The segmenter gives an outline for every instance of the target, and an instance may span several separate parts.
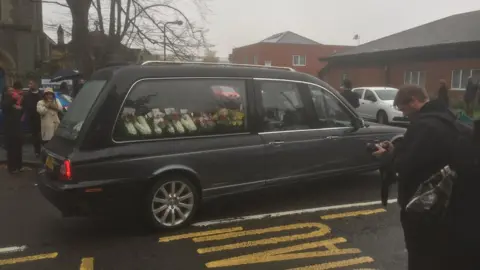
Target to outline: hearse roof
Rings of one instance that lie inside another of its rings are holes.
[[[157,77],[161,78],[186,77],[190,77],[194,78],[201,77],[250,78],[263,78],[302,81],[318,84],[325,87],[332,88],[319,79],[308,74],[294,71],[290,71],[286,68],[276,67],[234,66],[236,65],[205,65],[201,63],[197,64],[183,64],[164,65],[160,64],[156,65],[135,65],[115,66],[107,67],[96,72],[92,77],[93,80],[99,74],[102,78],[106,72],[111,74],[115,77],[126,77],[124,76],[134,77],[135,80],[145,78],[153,78]]]

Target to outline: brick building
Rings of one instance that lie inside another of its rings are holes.
[[[342,53],[338,53],[329,57],[320,59],[321,62],[328,60],[328,64],[319,75],[332,86],[338,88],[343,78],[347,77],[352,80],[354,86],[392,86],[397,87],[403,84],[416,84],[425,87],[431,96],[435,96],[441,79],[446,80],[451,89],[451,97],[457,100],[461,98],[465,89],[467,79],[470,75],[480,80],[480,10],[451,16],[358,46]]]
[[[257,43],[233,49],[232,54],[228,57],[232,63],[245,64],[269,65],[291,67],[298,71],[308,73],[317,77],[319,72],[328,62],[318,61],[319,57],[326,57],[334,53],[345,51],[349,46],[329,45],[324,45],[292,32],[288,31],[287,32],[279,33],[265,39]]]

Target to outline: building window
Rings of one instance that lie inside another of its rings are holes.
[[[265,61],[264,64],[266,66],[272,66],[272,62],[270,61]]]
[[[409,84],[416,85],[420,86],[425,87],[426,75],[426,73],[422,71],[406,71],[405,73],[404,80],[404,84]]]
[[[452,72],[451,87],[452,89],[461,90],[465,90],[468,80],[468,79],[471,75],[475,81],[480,80],[480,69],[459,69],[457,70],[453,70]]]
[[[257,56],[253,56],[253,63],[254,65],[258,65],[258,57]]]
[[[294,55],[293,58],[293,66],[306,66],[306,56]]]

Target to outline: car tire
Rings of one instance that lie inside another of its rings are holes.
[[[143,212],[148,226],[153,229],[174,229],[189,225],[192,221],[200,204],[200,196],[197,188],[190,179],[180,174],[168,174],[160,179],[151,187],[147,193],[146,199],[143,205]]]
[[[377,114],[377,122],[381,124],[385,124],[385,125],[389,124],[389,121],[388,116],[385,111],[379,111]]]

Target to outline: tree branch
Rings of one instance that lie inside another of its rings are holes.
[[[122,31],[122,21],[121,17],[122,11],[122,7],[121,0],[116,0],[117,8],[117,22],[116,29],[117,27],[115,34],[116,37],[119,37]],[[121,39],[118,40],[121,41]]]
[[[105,33],[104,25],[104,21],[103,17],[102,10],[101,0],[96,0],[96,4],[97,2],[96,6],[92,0],[92,5],[93,5],[97,12],[98,19],[99,29],[102,33]]]

